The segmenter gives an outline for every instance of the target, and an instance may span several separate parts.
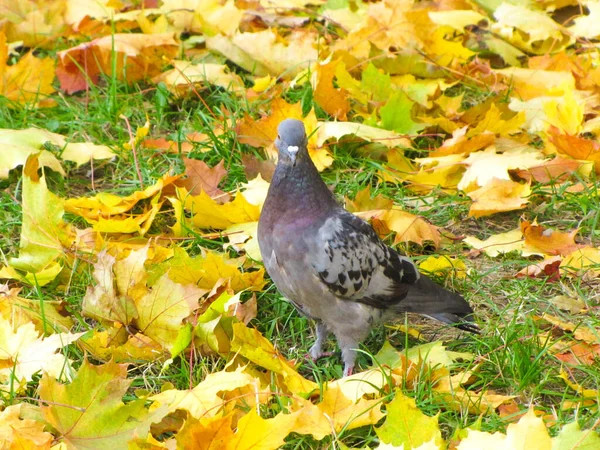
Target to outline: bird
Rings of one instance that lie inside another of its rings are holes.
[[[278,160],[259,219],[257,235],[260,251],[266,271],[280,292],[303,315],[316,322],[316,339],[308,354],[314,361],[325,355],[322,349],[330,334],[334,334],[340,348],[344,365],[343,376],[353,374],[359,343],[366,339],[371,329],[379,323],[392,321],[405,312],[419,313],[477,334],[479,329],[474,321],[473,310],[463,297],[442,287],[420,272],[411,260],[385,244],[369,224],[343,208],[322,179],[308,152],[306,131],[302,120],[286,119],[279,123],[275,142],[278,152]]]

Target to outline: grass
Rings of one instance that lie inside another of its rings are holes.
[[[449,337],[449,349],[475,354],[479,365],[473,387],[515,396],[522,412],[533,403],[555,417],[554,431],[575,418],[585,427],[591,426],[598,417],[598,406],[565,411],[559,406],[564,401],[578,396],[558,378],[560,364],[549,352],[538,316],[546,312],[598,328],[600,321],[595,315],[573,317],[555,308],[547,299],[559,294],[580,296],[592,311],[599,309],[598,281],[566,278],[559,283],[548,283],[543,279],[515,278],[514,274],[531,261],[514,253],[492,260],[484,256],[472,259],[465,258],[466,248],[458,240],[442,249],[443,254],[464,257],[471,272],[465,281],[451,280],[475,308],[483,330],[480,336],[465,335],[432,322],[421,325],[433,337]],[[124,196],[141,189],[132,155],[114,144],[130,140],[126,124],[120,116],[125,116],[134,129],[143,126],[148,116],[152,118],[151,136],[178,140],[191,131],[205,132],[210,140],[199,145],[187,156],[203,160],[212,166],[224,158],[228,174],[222,188],[232,190],[246,181],[240,155],[256,151],[237,142],[232,123],[227,126],[225,116],[234,120],[245,114],[257,114],[251,107],[220,89],[208,89],[202,92],[202,98],[172,99],[162,86],[129,86],[109,78],[102,85],[80,95],[57,97],[58,105],[50,109],[9,108],[7,104],[0,104],[0,128],[40,127],[75,138],[112,146],[120,155],[114,161],[95,164],[92,179],[88,166],[81,169],[67,165],[67,177],[49,174],[50,187],[64,198],[107,191]],[[334,165],[322,175],[340,197],[352,197],[369,184],[373,195],[382,194],[407,210],[420,215],[458,236],[473,235],[482,238],[516,227],[520,216],[566,231],[579,228],[582,239],[595,244],[599,240],[600,201],[596,187],[577,194],[568,193],[566,185],[551,189],[540,185],[534,189],[532,207],[527,210],[478,219],[466,218],[470,201],[463,196],[437,190],[422,198],[405,187],[382,183],[376,175],[382,162],[366,157],[356,145],[348,143],[333,145]],[[258,317],[250,324],[257,328],[287,357],[302,360],[312,344],[311,326],[270,284],[258,296]],[[192,366],[187,358],[179,357],[165,368],[162,361],[134,367],[132,388],[157,392],[165,382],[182,389],[199,383],[207,374],[224,369],[225,361],[216,357],[195,359]],[[21,216],[19,175],[16,170],[2,185],[0,196],[0,245],[4,257],[17,256]],[[93,284],[89,265],[83,264],[72,272],[68,292],[61,291],[56,284],[41,288],[24,288],[21,295],[42,302],[64,297],[82,332],[94,325],[79,313],[82,299],[88,286]],[[446,439],[458,428],[474,424],[479,418],[466,412],[447,409],[433,401],[431,384],[423,373],[424,381],[405,393],[415,398],[420,409],[430,415],[438,414]],[[181,154],[138,148],[142,181],[146,187],[165,172],[182,170]],[[376,444],[373,428],[365,427],[317,442],[308,436],[289,435],[285,449],[328,448],[334,440],[356,447]],[[375,330],[364,344],[358,358],[358,365],[365,369],[386,338],[400,349],[417,343],[397,330],[382,327]],[[339,378],[343,371],[338,353],[317,362],[304,361],[299,369],[301,374],[320,383]],[[576,367],[577,383],[592,389],[599,389],[600,364]],[[481,417],[481,429],[485,431],[503,431],[511,418],[492,413]],[[305,85],[286,94],[291,101],[301,101],[310,110],[312,98],[310,88]],[[152,231],[156,234],[168,234],[169,211],[163,211]],[[198,252],[201,246],[221,246],[201,239],[197,234],[197,239],[183,244],[191,252]],[[429,248],[404,248],[416,256],[437,253]],[[476,104],[477,94],[467,87],[469,105]],[[85,354],[72,347],[73,356],[81,361]],[[212,130],[218,126],[225,126],[225,132],[217,136]],[[35,387],[32,383],[28,396],[35,397]],[[329,341],[328,350],[336,350],[335,342]],[[272,414],[279,409],[274,405],[266,414]]]

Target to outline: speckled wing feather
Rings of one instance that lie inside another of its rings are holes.
[[[377,308],[387,309],[402,301],[406,296],[411,286],[418,281],[420,275],[414,263],[388,247],[380,240],[371,226],[356,216],[340,208],[325,221],[315,236],[315,250],[312,264],[322,282],[339,298],[364,303]]]

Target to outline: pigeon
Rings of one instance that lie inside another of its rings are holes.
[[[278,289],[302,314],[316,322],[316,340],[309,352],[314,361],[324,355],[322,348],[330,333],[334,334],[341,350],[345,376],[352,375],[358,347],[377,323],[391,321],[406,312],[419,313],[472,332],[478,332],[472,309],[462,296],[445,289],[420,272],[412,261],[386,245],[369,224],[342,207],[320,176],[308,153],[306,132],[302,120],[286,119],[279,124],[275,143],[278,150],[278,161],[258,223],[258,242],[266,271]]]

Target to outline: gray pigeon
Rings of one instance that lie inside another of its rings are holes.
[[[304,315],[316,321],[316,341],[310,351],[310,356],[315,359],[323,355],[322,346],[331,331],[335,335],[342,352],[345,376],[352,374],[359,343],[365,339],[374,325],[379,322],[392,320],[404,312],[420,313],[473,332],[478,332],[472,317],[473,310],[464,298],[443,288],[418,271],[414,263],[383,243],[369,224],[342,208],[321,178],[308,153],[305,129],[301,120],[287,119],[279,124],[276,144],[279,154],[278,162],[258,224],[258,242],[266,270],[281,293]]]

